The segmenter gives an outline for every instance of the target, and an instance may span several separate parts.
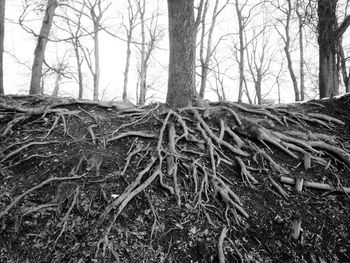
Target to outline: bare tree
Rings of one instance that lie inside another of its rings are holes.
[[[211,68],[211,72],[214,77],[214,84],[211,84],[211,82],[209,82],[210,85],[212,90],[214,91],[217,96],[219,101],[225,101],[227,100],[224,83],[226,75],[226,70],[223,72],[221,68],[221,64],[219,60],[216,56],[216,51],[213,55],[212,59],[213,59],[215,63],[212,69]]]
[[[278,0],[275,5],[275,6],[278,10],[282,12],[285,17],[283,18],[278,18],[277,20],[283,27],[284,32],[282,33],[277,25],[275,27],[278,33],[283,41],[284,45],[284,52],[287,59],[287,65],[291,80],[293,84],[295,99],[295,101],[300,101],[300,94],[297,79],[293,68],[293,64],[291,52],[291,46],[292,42],[290,34],[291,28],[292,13],[294,9],[292,6],[292,4],[291,0],[286,0],[286,4],[281,4]]]
[[[52,67],[51,68],[54,73],[55,77],[54,90],[53,88],[52,96],[58,96],[59,90],[61,85],[64,78],[71,78],[67,75],[71,75],[71,74],[69,66],[69,55],[67,51],[61,58],[56,58],[57,62],[57,64]]]
[[[41,87],[41,82],[43,65],[45,57],[45,51],[48,40],[54,17],[56,8],[57,8],[58,4],[57,0],[48,0],[45,12],[45,14],[37,41],[37,44],[34,53],[34,59],[32,67],[32,71],[29,94],[39,94],[42,92]]]
[[[140,76],[140,87],[139,98],[138,102],[142,107],[145,103],[146,91],[146,72],[147,68],[146,61],[146,50],[145,23],[146,4],[145,0],[136,0],[137,5],[140,16],[141,30],[141,44],[140,57],[141,55],[140,62],[140,68],[139,72]]]
[[[5,25],[5,0],[0,0],[0,94],[4,94],[3,72],[3,67],[4,69],[3,62],[4,47]]]
[[[245,53],[247,46],[250,43],[245,43],[245,32],[249,24],[254,16],[255,16],[254,11],[259,5],[261,5],[264,1],[255,4],[248,9],[249,5],[249,0],[244,0],[243,3],[240,3],[239,0],[235,0],[235,7],[237,18],[238,31],[239,41],[239,45],[234,47],[238,53],[238,57],[236,54],[236,60],[239,66],[239,85],[238,98],[238,102],[242,102],[243,94],[244,90],[244,86],[246,82],[244,73],[245,69]],[[247,95],[250,101],[249,92],[246,88]]]
[[[192,104],[192,100],[196,98],[195,77],[196,39],[194,13],[194,5],[193,0],[168,0],[169,34],[169,49],[170,53],[169,60],[169,67],[168,88],[166,102],[173,108],[184,107]]]
[[[132,0],[128,0],[128,16],[127,25],[123,24],[126,34],[126,46],[127,44],[126,60],[124,74],[123,88],[123,92],[122,96],[123,100],[126,100],[128,95],[127,93],[128,87],[128,78],[130,65],[131,51],[131,47],[133,34],[134,30],[137,25],[136,21],[138,17],[139,13],[138,10],[134,10],[134,7],[131,1]]]
[[[262,88],[263,80],[270,72],[271,68],[270,67],[273,60],[273,54],[271,54],[269,43],[269,32],[266,32],[266,26],[263,27],[262,33],[260,38],[256,36],[260,33],[255,33],[255,30],[253,30],[253,36],[252,40],[246,50],[247,58],[248,65],[250,74],[254,83],[256,94],[257,104],[261,104],[261,101],[263,98]]]
[[[296,3],[296,8],[295,8],[298,19],[298,24],[299,44],[299,60],[300,84],[300,100],[303,101],[305,100],[305,79],[304,60],[304,37],[303,39],[304,31],[304,16],[301,12],[301,10],[306,9],[302,7],[302,2],[301,0],[297,0]]]
[[[73,48],[76,65],[77,77],[73,73],[73,78],[75,78],[78,84],[78,98],[81,99],[83,98],[84,87],[83,84],[83,78],[82,65],[84,60],[82,55],[81,52],[82,47],[81,43],[81,39],[84,35],[84,30],[82,26],[82,22],[81,22],[83,14],[83,10],[84,6],[82,5],[80,9],[76,14],[75,19],[76,17],[76,21],[74,21],[66,12],[66,17],[70,19],[65,19],[67,27],[66,31],[70,37],[68,40],[71,44]],[[85,32],[86,35],[89,32]]]
[[[92,51],[85,50],[83,48],[85,58],[88,62],[88,66],[91,73],[93,77],[93,100],[95,101],[99,100],[99,93],[100,71],[100,51],[99,32],[101,28],[101,22],[104,14],[109,7],[110,3],[103,7],[104,0],[84,0],[84,4],[87,8],[89,13],[89,18],[93,25],[93,31],[92,37],[94,45],[93,50],[93,63],[90,56]]]
[[[139,91],[138,104],[142,106],[146,103],[146,96],[147,90],[149,86],[147,83],[147,73],[150,61],[151,56],[153,52],[157,46],[159,42],[162,37],[162,30],[158,27],[158,21],[159,13],[158,6],[155,12],[152,12],[151,18],[146,18],[146,0],[135,0],[137,5],[138,11],[140,16],[141,38],[141,43],[138,45],[136,45],[139,50],[140,54],[140,65],[138,70],[140,79],[139,86],[140,90]]]
[[[209,0],[206,0],[204,6],[203,13],[201,21],[201,30],[200,49],[200,53],[199,51],[200,56],[201,76],[201,80],[199,96],[200,99],[203,99],[205,93],[207,80],[209,69],[209,64],[212,57],[213,53],[218,46],[221,39],[213,47],[213,35],[217,20],[217,19],[220,14],[228,4],[230,0],[226,0],[223,5],[219,9],[219,0],[215,0],[210,26],[208,32],[206,30],[206,17],[208,10],[209,4]],[[207,36],[206,45],[205,42],[205,37]]]

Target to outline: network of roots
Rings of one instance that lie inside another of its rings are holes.
[[[161,104],[153,104],[143,108],[130,108],[122,109],[116,104],[109,105],[72,100],[63,102],[57,102],[37,107],[19,104],[15,100],[11,103],[0,102],[1,124],[1,144],[4,145],[0,157],[0,168],[3,174],[18,164],[32,161],[39,157],[48,158],[50,162],[62,154],[62,146],[69,154],[69,149],[79,144],[89,145],[90,151],[81,151],[66,165],[69,170],[67,174],[40,177],[45,179],[37,183],[15,197],[1,210],[0,218],[4,218],[18,211],[20,204],[26,196],[45,187],[52,186],[56,189],[53,198],[49,204],[34,208],[29,213],[55,205],[61,218],[59,225],[60,231],[55,240],[56,245],[66,230],[70,215],[75,207],[80,205],[85,195],[86,185],[98,185],[104,202],[99,211],[95,225],[91,232],[100,233],[100,238],[96,245],[96,253],[109,251],[116,254],[109,240],[110,233],[124,210],[136,196],[142,194],[148,198],[146,191],[149,187],[157,187],[164,190],[166,195],[171,196],[178,207],[186,206],[187,209],[196,210],[211,224],[212,208],[218,201],[224,206],[222,226],[242,223],[250,214],[240,196],[235,193],[235,184],[245,184],[253,187],[261,181],[261,176],[268,177],[276,192],[287,199],[288,194],[276,178],[283,177],[287,178],[293,168],[300,165],[307,169],[316,163],[327,169],[337,166],[350,167],[350,155],[333,134],[336,128],[345,125],[341,120],[321,113],[323,105],[315,103],[308,103],[308,110],[292,105],[256,106],[234,103],[212,103],[203,107],[194,107],[172,110]],[[106,171],[104,167],[112,155],[111,148],[122,145],[124,150],[118,153],[121,157],[114,171]],[[121,181],[127,186],[119,188],[115,195],[111,195],[103,186],[116,184],[121,185]],[[158,223],[157,210],[150,201],[151,212],[154,218],[153,228],[149,230],[153,234]],[[108,112],[108,118],[102,118],[97,113],[102,110]],[[294,159],[293,166],[282,161],[288,158]],[[275,161],[271,153],[277,153],[282,157]],[[321,125],[326,133],[316,132]],[[26,136],[35,129],[35,137]],[[232,171],[232,176],[227,176],[226,170]],[[225,238],[226,227],[220,238]],[[84,127],[83,131],[71,127]],[[51,150],[47,152],[49,145]]]

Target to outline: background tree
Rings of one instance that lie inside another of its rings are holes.
[[[75,15],[76,21],[66,12],[66,19],[65,20],[67,28],[66,29],[62,28],[62,30],[66,31],[69,35],[68,42],[70,42],[73,48],[73,51],[76,64],[76,74],[71,75],[76,79],[78,86],[78,98],[81,99],[83,98],[84,89],[83,82],[83,72],[82,67],[84,59],[81,53],[82,46],[81,41],[84,35],[84,32],[82,24],[83,8],[85,6],[81,5],[80,9]],[[85,34],[89,34],[86,31]]]
[[[144,107],[146,100],[146,94],[149,87],[147,80],[147,74],[152,54],[157,46],[163,35],[162,30],[159,28],[158,23],[159,12],[158,8],[153,12],[149,18],[146,17],[147,8],[146,6],[147,4],[145,0],[135,0],[137,7],[140,19],[140,25],[141,39],[140,43],[136,45],[139,51],[140,56],[139,57],[140,59],[138,71],[139,75],[139,91],[138,104]]]
[[[3,67],[4,69],[3,63],[4,45],[5,27],[5,0],[0,0],[0,94],[4,94],[3,72]]]
[[[93,77],[93,100],[95,101],[99,100],[99,95],[100,73],[100,49],[99,32],[101,29],[103,15],[109,7],[110,3],[104,6],[102,4],[106,1],[100,0],[84,0],[84,4],[87,8],[90,15],[88,16],[91,21],[93,25],[93,30],[91,35],[94,44],[93,49],[93,62],[91,59],[91,51],[87,50],[84,51],[84,55],[87,61],[89,61],[88,65],[91,73]]]
[[[43,21],[42,22],[41,29],[37,40],[37,44],[34,53],[34,58],[33,62],[29,94],[40,94],[42,91],[41,86],[41,82],[43,65],[45,57],[45,51],[53,21],[53,20],[58,3],[57,0],[48,0]]]
[[[199,99],[203,99],[205,94],[208,75],[209,70],[210,70],[209,66],[213,53],[218,46],[221,39],[219,39],[217,43],[213,46],[213,36],[218,17],[222,12],[229,2],[228,0],[225,1],[221,7],[219,7],[219,0],[215,0],[214,5],[213,11],[210,24],[208,31],[206,29],[206,19],[208,11],[209,5],[209,0],[206,0],[204,6],[201,22],[201,37],[199,46],[200,46],[199,56],[201,72],[200,74],[201,78],[200,84]]]
[[[126,100],[128,95],[127,93],[129,70],[130,66],[131,50],[132,39],[134,30],[138,23],[136,23],[139,13],[137,9],[135,10],[131,0],[128,0],[128,9],[127,11],[128,15],[127,20],[127,24],[123,23],[123,27],[126,33],[126,58],[124,74],[123,86],[123,90],[122,99]]]
[[[228,68],[224,70],[222,70],[220,61],[219,60],[216,55],[216,51],[213,56],[213,59],[214,63],[213,67],[210,71],[214,78],[213,83],[209,82],[211,88],[215,93],[216,94],[219,101],[227,101],[227,98],[225,88],[225,81]]]
[[[253,36],[252,40],[248,46],[246,50],[247,60],[248,65],[250,74],[254,84],[255,92],[255,102],[260,105],[262,102],[263,97],[268,94],[263,94],[262,90],[263,86],[263,81],[266,76],[270,74],[271,68],[271,64],[273,60],[274,54],[270,51],[271,48],[269,44],[270,40],[270,35],[267,30],[266,26],[263,26],[262,32],[255,33],[255,30],[253,30]]]
[[[304,60],[304,23],[305,17],[304,19],[305,14],[302,14],[302,10],[306,9],[305,8],[302,4],[302,0],[297,0],[296,2],[296,6],[295,8],[298,20],[298,24],[299,44],[299,63],[300,83],[300,100],[303,101],[305,100],[305,79]]]
[[[195,41],[196,39],[194,13],[194,5],[193,0],[168,0],[169,40],[169,67],[168,88],[166,100],[170,107],[184,107],[189,105],[196,98],[195,79],[195,67],[196,45]]]
[[[284,45],[284,51],[287,61],[287,65],[289,74],[293,85],[294,91],[295,101],[300,101],[300,94],[296,75],[294,71],[291,50],[292,40],[290,35],[292,18],[293,18],[293,10],[296,10],[292,5],[292,0],[286,0],[286,2],[281,4],[278,0],[275,5],[276,9],[282,12],[285,18],[277,18],[277,20],[282,27],[284,32],[280,31],[278,26],[274,26],[283,41]]]
[[[250,0],[244,0],[242,3],[238,0],[234,2],[236,14],[238,30],[238,46],[236,43],[234,46],[234,55],[239,67],[239,84],[238,97],[237,101],[242,103],[244,88],[244,84],[246,88],[246,92],[249,101],[251,101],[248,90],[246,85],[245,74],[244,75],[245,69],[245,53],[247,46],[250,43],[245,43],[245,33],[247,30],[250,23],[256,14],[255,14],[254,10],[262,4],[264,3],[264,1],[251,5]]]
[[[69,61],[70,52],[66,51],[64,55],[62,57],[58,57],[56,58],[57,62],[56,65],[55,65],[51,68],[55,76],[54,86],[52,94],[52,96],[58,96],[61,84],[62,84],[64,78],[70,78],[71,75],[73,75],[70,68],[69,67]]]

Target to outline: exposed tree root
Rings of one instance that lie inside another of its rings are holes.
[[[97,141],[96,139],[95,132],[94,134],[93,128],[95,128],[98,126],[95,124],[91,125],[89,125],[87,129],[92,139],[94,145],[95,143],[95,146]]]
[[[41,118],[45,117],[48,114],[53,113],[58,115],[61,114],[72,114],[74,115],[79,113],[81,111],[70,111],[66,109],[55,109],[48,107],[44,107],[37,109],[28,109],[18,106],[12,106],[1,103],[0,104],[0,109],[10,110],[12,112],[17,112],[17,113],[13,119],[9,122],[4,130],[1,134],[0,137],[4,137],[10,133],[12,132],[12,128],[16,125],[35,116],[40,116],[41,114]]]
[[[135,131],[130,131],[121,134],[117,136],[112,137],[107,140],[107,142],[109,142],[121,139],[125,137],[129,137],[131,136],[135,137],[152,138],[157,138],[157,136],[153,134],[148,134],[143,132]]]
[[[341,186],[338,186],[334,187],[330,185],[322,183],[312,182],[308,181],[304,181],[303,184],[304,186],[320,190],[329,191],[333,191],[343,193],[350,194],[350,188]],[[283,183],[292,185],[296,184],[296,179],[284,176],[282,176],[280,180],[281,180],[281,183]]]
[[[295,179],[284,176],[290,174],[290,167],[300,167],[303,162],[305,169],[311,168],[317,162],[331,169],[340,166],[350,168],[350,155],[346,149],[342,147],[334,135],[295,130],[295,126],[312,127],[321,125],[331,132],[334,127],[345,125],[343,121],[320,113],[304,113],[285,108],[273,107],[256,107],[235,103],[213,104],[198,108],[190,107],[177,111],[169,110],[159,111],[160,103],[144,108],[119,108],[115,104],[87,103],[93,106],[113,108],[119,109],[112,116],[118,120],[116,125],[106,133],[106,147],[126,143],[124,147],[123,166],[109,175],[104,175],[100,168],[104,159],[99,157],[98,152],[91,156],[81,153],[79,163],[71,169],[72,177],[50,178],[16,197],[0,214],[1,219],[27,195],[51,182],[84,179],[83,183],[99,183],[111,179],[117,180],[122,178],[128,185],[116,193],[113,200],[104,193],[104,199],[109,203],[103,206],[95,227],[103,231],[96,245],[96,258],[101,251],[103,256],[109,250],[117,263],[121,260],[109,237],[116,221],[132,200],[142,192],[146,196],[153,218],[150,241],[155,235],[160,224],[156,205],[153,205],[147,192],[150,186],[159,183],[181,209],[189,209],[194,210],[211,225],[216,226],[212,220],[214,215],[230,227],[234,222],[240,223],[250,216],[250,211],[246,211],[244,199],[238,193],[236,185],[243,183],[250,187],[267,178],[276,191],[285,198],[289,197],[288,193],[269,175],[260,171],[272,171],[281,177],[281,183],[295,184]],[[37,110],[0,104],[0,108],[8,112],[15,112],[17,115],[9,115],[8,121],[1,131],[2,139],[7,139],[9,145],[1,153],[0,164],[7,165],[10,160],[31,148],[60,141],[50,141],[57,127],[63,127],[64,134],[68,134],[70,120],[64,116],[86,112],[78,118],[93,119],[95,124],[83,126],[84,137],[87,129],[90,137],[83,140],[95,149],[99,149],[101,137],[97,136],[94,130],[102,121],[81,107],[79,111],[70,111],[57,107],[74,104],[85,105],[84,101],[71,101],[51,107],[44,107]],[[28,122],[29,118],[43,119],[45,115],[45,128],[39,141],[11,142],[9,135],[16,125]],[[82,188],[76,187],[74,194],[74,198],[60,224],[61,229],[54,243],[56,245],[67,229],[69,219]],[[349,189],[341,186],[333,187],[327,185],[304,181],[305,186],[331,191],[350,193]],[[218,242],[218,254],[219,262],[225,262],[223,244],[228,230],[224,226]],[[152,126],[148,132],[141,128],[148,121],[152,121]],[[89,170],[95,171],[99,180],[90,180]],[[219,202],[227,210],[218,212],[215,207]],[[290,160],[288,164],[282,160],[286,157]],[[239,251],[235,248],[238,256],[243,260]],[[282,156],[271,156],[276,152]],[[249,113],[249,118],[241,113]],[[228,168],[231,173],[227,174]]]
[[[268,177],[269,179],[272,184],[277,190],[284,198],[288,198],[289,196],[287,192],[277,183],[269,176]]]
[[[76,205],[79,193],[79,187],[77,187],[75,191],[74,198],[73,196],[73,201],[72,201],[70,206],[64,217],[60,223],[59,225],[62,225],[62,228],[54,243],[54,247],[55,247],[60,238],[63,234],[66,229],[68,222],[68,220],[72,210],[74,207]]]
[[[225,238],[226,238],[227,233],[227,229],[225,226],[222,230],[222,231],[219,238],[218,245],[218,257],[219,263],[225,263],[225,257],[223,249],[223,243]]]

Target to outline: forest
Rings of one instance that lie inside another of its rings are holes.
[[[5,13],[5,1],[1,1],[1,69],[5,68],[5,79],[1,70],[0,94],[8,93],[60,95],[82,99],[105,100],[127,100],[136,105],[143,105],[147,102],[164,101],[166,97],[169,65],[168,11],[165,1],[130,0],[126,1],[86,0],[82,1],[24,1],[8,2]],[[349,1],[281,0],[277,1],[227,0],[202,0],[193,2],[194,11],[191,32],[195,38],[195,87],[199,97],[215,101],[227,100],[257,104],[268,102],[290,102],[316,98],[330,97],[349,91],[348,53],[347,28],[349,24]],[[4,79],[8,86],[4,89]]]
[[[232,0],[171,0],[163,1],[129,0],[125,1],[89,0],[0,1],[1,70],[0,99],[0,262],[115,262],[222,263],[229,262],[252,263],[258,262],[335,263],[350,262],[350,106],[347,29],[350,25],[349,2],[332,0],[278,0],[274,1]]]

